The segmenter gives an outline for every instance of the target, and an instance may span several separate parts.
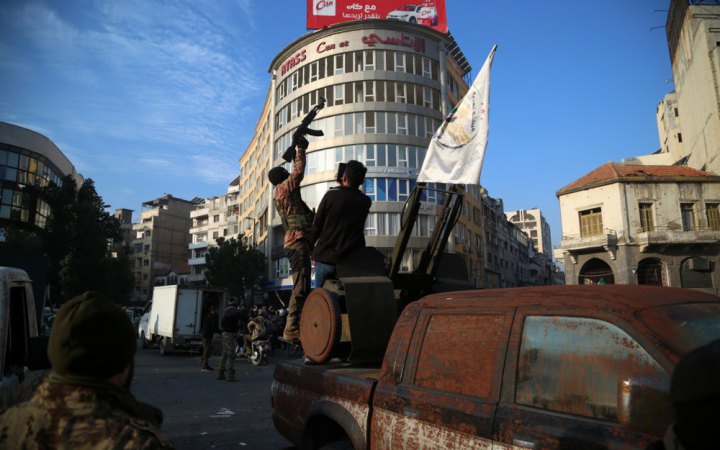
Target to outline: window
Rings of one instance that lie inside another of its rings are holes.
[[[334,74],[337,75],[345,73],[344,66],[344,56],[345,55],[341,54],[335,56],[335,65]]]
[[[491,398],[498,394],[492,391],[500,372],[496,368],[502,366],[505,353],[506,338],[511,320],[508,316],[501,313],[473,314],[435,314],[429,320],[421,346],[414,382],[417,386],[481,398]],[[483,341],[483,345],[476,344]]]
[[[654,221],[652,211],[652,203],[639,203],[640,222],[641,228],[643,232],[652,231],[655,229],[654,225]]]
[[[432,79],[432,63],[430,59],[423,56],[422,61],[422,73],[423,77],[430,78]]]
[[[405,72],[406,70],[405,66],[406,62],[406,55],[403,53],[398,53],[395,53],[395,69],[393,70],[400,72]]]
[[[720,230],[720,204],[716,203],[706,203],[706,213],[708,228],[712,230]]]
[[[534,316],[526,318],[522,337],[517,376],[516,403],[553,411],[612,421],[617,421],[617,402],[619,385],[628,380],[641,381],[644,376],[655,381],[660,392],[668,393],[670,378],[643,348],[630,336],[620,328],[607,322],[591,318]],[[657,423],[660,435],[668,424]],[[659,405],[646,405],[649,410]]]
[[[219,232],[218,231],[214,231],[212,234],[213,239],[217,240],[219,236]]]
[[[344,103],[345,93],[344,84],[334,85],[334,98],[335,96],[334,103],[336,105],[341,105]]]
[[[398,82],[399,83],[395,83],[395,97],[397,102],[400,103],[406,103],[406,85]]]
[[[216,223],[220,221],[220,216],[218,215],[214,215],[213,218],[213,222]]]
[[[372,51],[365,51],[364,54],[364,69],[367,70],[375,70],[375,63],[374,52]]]
[[[590,236],[602,234],[603,230],[601,208],[595,208],[579,212],[581,236]]]
[[[683,231],[690,231],[694,230],[696,226],[695,220],[694,203],[681,203],[680,207],[681,211],[681,219],[682,223]]]

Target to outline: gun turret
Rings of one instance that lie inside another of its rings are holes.
[[[290,147],[283,153],[282,157],[285,161],[290,162],[295,158],[295,148],[299,141],[307,135],[316,136],[322,136],[325,134],[320,130],[316,130],[309,128],[309,126],[319,112],[325,105],[325,98],[320,97],[318,104],[314,106],[310,112],[304,117],[299,127],[295,131],[292,136],[292,141]]]

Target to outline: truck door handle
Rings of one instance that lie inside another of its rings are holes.
[[[527,439],[513,438],[513,445],[518,446],[523,448],[534,449],[536,448],[536,443]]]

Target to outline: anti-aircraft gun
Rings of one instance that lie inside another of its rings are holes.
[[[462,211],[464,187],[460,185],[451,185],[448,190],[432,188],[422,183],[418,183],[405,204],[401,217],[401,229],[395,243],[389,267],[385,263],[385,256],[373,247],[361,248],[349,255],[337,264],[337,280],[326,280],[324,286],[314,289],[309,295],[303,307],[300,326],[300,335],[302,346],[307,358],[316,363],[323,363],[336,356],[351,362],[374,362],[381,361],[398,315],[407,304],[433,292],[474,288],[469,282],[465,260],[460,255],[443,253],[448,239]],[[401,268],[408,244],[420,211],[421,200],[430,191],[435,191],[439,195],[444,195],[445,200],[432,235],[413,272],[403,272]]]

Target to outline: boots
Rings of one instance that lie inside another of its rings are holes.
[[[231,382],[236,382],[237,380],[235,377],[234,372],[232,372],[228,371],[228,375],[225,379],[226,381]]]
[[[221,369],[218,373],[217,381],[218,380],[226,380],[224,370]]]

